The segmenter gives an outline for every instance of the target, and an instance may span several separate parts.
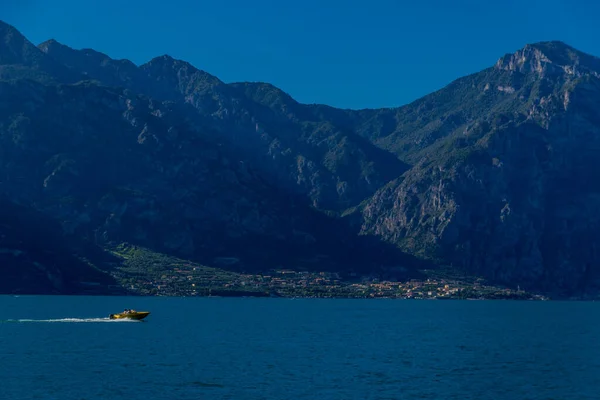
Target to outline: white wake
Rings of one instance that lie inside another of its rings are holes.
[[[58,323],[103,323],[108,322],[112,323],[133,322],[144,322],[140,320],[122,319],[110,319],[107,317],[105,318],[71,318],[49,319],[11,319],[3,321],[5,322],[19,322],[23,323],[30,322],[35,322]]]

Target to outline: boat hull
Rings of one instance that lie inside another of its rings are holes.
[[[135,312],[131,313],[127,313],[111,314],[109,315],[109,319],[124,319],[141,320],[147,317],[150,313],[151,312]]]

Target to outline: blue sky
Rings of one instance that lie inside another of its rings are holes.
[[[424,0],[414,1],[392,0],[306,0],[294,2],[262,0],[51,0],[0,0],[0,19],[13,25],[36,44],[51,38],[75,48],[93,48],[115,58],[127,58],[139,65],[158,55],[167,54],[187,61],[227,82],[242,81],[265,81],[276,85],[302,103],[322,103],[345,108],[393,107],[405,104],[446,85],[455,79],[490,66],[503,54],[516,51],[527,43],[548,40],[561,40],[583,51],[600,56],[600,25],[597,21],[600,14],[600,2],[589,0]]]

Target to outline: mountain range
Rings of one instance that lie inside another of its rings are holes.
[[[114,284],[107,268],[112,247],[126,242],[200,263],[240,271],[265,271],[277,267],[304,270],[330,270],[342,273],[391,275],[406,280],[425,268],[447,267],[504,285],[566,295],[598,293],[600,279],[600,60],[557,41],[530,44],[482,71],[456,80],[440,90],[399,108],[352,110],[296,102],[290,95],[265,82],[226,83],[184,61],[163,55],[140,66],[126,60],[116,60],[91,49],[75,50],[52,39],[36,46],[10,25],[0,22],[0,191],[4,204],[0,212],[0,254],[7,278],[0,287],[2,291],[76,293],[77,283],[85,279]]]

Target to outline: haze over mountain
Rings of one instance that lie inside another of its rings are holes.
[[[186,62],[162,55],[139,67],[126,60],[116,60],[90,49],[74,50],[51,39],[35,47],[14,28],[0,22],[0,190],[7,199],[55,221],[66,235],[65,244],[75,237],[88,243],[77,250],[61,247],[66,256],[84,257],[93,244],[98,252],[124,241],[215,266],[224,258],[233,260],[227,268],[258,271],[280,266],[296,269],[321,269],[366,273],[389,273],[398,265],[413,271],[425,265],[447,266],[503,284],[564,294],[596,293],[598,287],[600,172],[600,60],[558,41],[530,44],[515,53],[502,56],[494,66],[452,82],[448,86],[403,107],[391,109],[341,110],[322,105],[303,105],[268,83],[226,83]],[[6,257],[16,257],[17,244],[12,243]]]

